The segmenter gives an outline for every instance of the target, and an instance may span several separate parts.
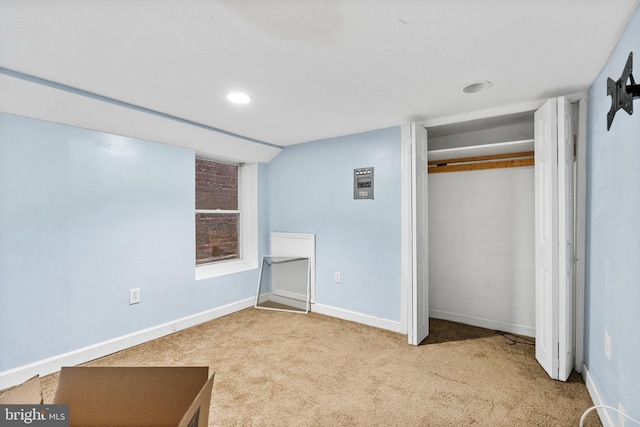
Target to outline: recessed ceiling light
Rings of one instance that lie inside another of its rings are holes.
[[[236,92],[232,92],[227,95],[227,99],[231,102],[238,104],[246,104],[250,102],[252,98],[248,95],[244,93]]]
[[[461,88],[461,92],[469,94],[483,91],[491,87],[492,83],[488,81],[476,81],[478,82],[474,82],[466,84]]]

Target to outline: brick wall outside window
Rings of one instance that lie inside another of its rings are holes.
[[[196,265],[231,259],[239,258],[239,236],[240,214],[236,212],[228,213],[205,213],[197,212],[195,217],[196,223]],[[196,196],[196,209],[235,211],[239,210],[238,203],[238,166],[202,159],[196,158],[195,170]]]

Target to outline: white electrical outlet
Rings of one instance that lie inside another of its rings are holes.
[[[608,331],[605,331],[604,336],[604,352],[606,357],[610,360],[611,358],[611,337]]]
[[[335,272],[334,275],[334,279],[335,283],[340,283],[341,281],[341,277],[340,272]]]
[[[129,289],[129,303],[130,305],[140,303],[141,299],[140,294],[140,288]]]

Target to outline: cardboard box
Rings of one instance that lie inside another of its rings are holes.
[[[61,373],[53,404],[69,404],[69,419],[71,427],[111,426],[116,427],[142,426],[157,427],[207,427],[214,375],[209,376],[207,367],[63,367]],[[12,403],[34,403],[40,394],[39,382],[32,379],[12,391]],[[33,401],[20,401],[23,395]],[[34,387],[35,382],[38,386],[38,392]]]

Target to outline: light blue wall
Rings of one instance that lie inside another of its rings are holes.
[[[622,110],[617,112],[610,131],[606,130],[606,118],[612,99],[606,95],[607,77],[617,80],[620,76],[630,51],[634,52],[634,70],[640,70],[640,9],[635,14],[606,65],[588,92],[588,156],[586,324],[586,365],[606,405],[617,407],[619,401],[631,416],[640,419],[640,165],[640,100],[634,101],[635,113],[631,116]],[[606,358],[603,349],[605,330],[611,334],[611,361]],[[617,416],[613,414],[611,419],[616,420]],[[636,80],[639,73],[635,71]]]
[[[257,270],[195,282],[194,277],[194,153],[186,149],[91,131],[7,114],[0,115],[0,372],[245,299],[255,295]],[[141,287],[141,304],[129,306],[128,289]],[[260,250],[265,251],[266,209],[261,209]],[[259,182],[260,206],[265,206],[266,183]],[[263,180],[267,169],[260,165],[258,174]]]
[[[316,234],[316,303],[400,322],[400,178],[400,127],[370,132],[286,147],[268,166],[269,223],[271,231],[311,233]],[[353,200],[353,169],[374,166],[375,200]],[[341,284],[334,283],[334,272],[341,272]]]

